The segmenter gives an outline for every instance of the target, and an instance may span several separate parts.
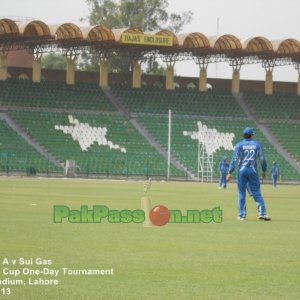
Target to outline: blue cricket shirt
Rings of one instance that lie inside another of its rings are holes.
[[[257,160],[259,159],[262,169],[264,173],[267,169],[267,164],[263,149],[261,143],[257,141],[250,139],[245,139],[238,143],[237,143],[234,149],[234,153],[231,161],[229,167],[229,173],[232,173],[234,171],[237,161],[239,161],[239,169],[246,167],[252,168],[256,170],[257,170]]]

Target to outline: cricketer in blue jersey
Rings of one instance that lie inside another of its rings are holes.
[[[220,173],[219,188],[220,190],[223,187],[225,190],[227,187],[227,183],[226,176],[228,172],[229,163],[228,165],[227,160],[227,159],[228,158],[224,157],[219,164],[219,165],[218,169]]]
[[[268,221],[272,219],[267,216],[265,204],[260,188],[260,181],[257,168],[257,162],[259,159],[263,173],[263,178],[266,178],[267,164],[263,149],[259,141],[252,140],[254,133],[252,128],[245,128],[243,132],[244,140],[237,143],[234,149],[234,153],[230,163],[227,177],[227,181],[229,181],[237,163],[238,163],[237,185],[238,187],[238,209],[239,213],[238,220],[245,220],[246,216],[246,189],[248,184],[254,199],[258,206],[258,212],[259,214],[258,219]]]
[[[279,168],[276,162],[274,160],[273,165],[271,170],[272,182],[274,187],[276,188],[277,184],[277,180],[279,175]]]

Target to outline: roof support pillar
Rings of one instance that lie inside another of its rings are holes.
[[[241,58],[233,58],[235,59],[231,59],[229,63],[232,67],[233,71],[232,76],[232,94],[236,94],[240,92],[240,73],[241,67],[243,63],[243,59]]]
[[[200,69],[199,86],[199,91],[204,92],[208,91],[207,90],[207,68],[202,68]]]
[[[102,87],[107,87],[108,85],[108,61],[106,57],[104,57],[100,59],[100,65],[99,70],[100,74],[99,79],[99,86]]]
[[[41,80],[41,63],[42,53],[38,51],[34,51],[33,57],[34,55],[33,64],[32,81],[35,82],[40,82]]]
[[[6,80],[7,78],[7,57],[8,53],[4,51],[0,52],[0,80]]]
[[[232,93],[235,94],[239,93],[240,91],[240,71],[238,70],[233,70],[232,79]]]
[[[141,74],[142,74],[141,70],[141,66],[140,62],[136,59],[137,60],[133,60],[133,72],[132,77],[133,75],[132,82],[132,87],[135,88],[141,88]]]
[[[71,50],[69,50],[66,54],[67,62],[66,79],[66,83],[69,85],[74,85],[75,83],[75,65],[76,59],[77,57],[75,52]]]
[[[274,61],[272,60],[267,60],[263,61],[263,67],[264,67],[266,71],[265,84],[265,95],[272,95],[273,93],[273,77]]]
[[[174,90],[175,87],[174,82],[174,66],[176,62],[176,55],[168,55],[164,57],[164,61],[166,62],[167,68],[166,73],[166,77],[165,86],[166,90]]]
[[[168,67],[167,65],[166,76],[166,83],[165,81],[166,86],[166,90],[174,90],[174,66],[169,65]]]
[[[265,88],[265,95],[272,95],[273,93],[273,72],[269,70],[266,71]]]
[[[204,92],[208,91],[207,90],[207,70],[209,59],[208,57],[197,57],[194,59],[197,64],[198,64],[200,68],[199,83],[198,87],[199,91]]]

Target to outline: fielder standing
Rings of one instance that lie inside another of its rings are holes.
[[[273,165],[271,170],[272,182],[275,189],[277,185],[277,181],[279,174],[279,168],[276,162],[274,160]]]
[[[259,214],[258,219],[268,221],[272,220],[267,214],[264,200],[260,188],[260,181],[257,168],[257,160],[259,160],[263,171],[262,178],[266,178],[267,164],[261,143],[252,139],[254,134],[253,129],[251,128],[245,128],[243,132],[244,141],[243,140],[236,144],[231,162],[230,163],[227,177],[227,181],[229,181],[238,161],[238,173],[237,177],[238,193],[238,212],[239,210],[238,220],[245,220],[246,216],[246,189],[248,184],[254,199],[258,206],[258,212]]]
[[[219,169],[220,174],[219,185],[219,189],[223,188],[226,189],[227,187],[227,182],[226,177],[228,170],[229,164],[227,163],[227,159],[228,158],[224,157],[223,158],[219,164],[218,171]]]

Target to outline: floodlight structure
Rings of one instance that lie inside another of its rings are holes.
[[[212,148],[213,150],[214,134],[214,130],[208,129],[206,125],[202,125],[202,123],[198,121],[198,129],[199,127],[198,135],[197,140],[198,138],[198,163],[197,170],[198,180],[204,182],[212,182],[213,176],[213,153]]]
[[[198,151],[197,172],[197,176],[199,181],[206,182],[211,182],[213,178],[213,159],[214,145],[213,147],[215,133],[218,132],[214,129],[208,129],[206,125],[201,125],[203,124],[198,120],[198,132],[190,132],[184,131],[182,135],[189,136],[193,139],[198,140]]]
[[[222,147],[226,150],[233,150],[232,142],[234,138],[234,133],[222,133],[218,132],[215,128],[209,128],[204,124],[200,121],[197,122],[198,127],[198,131],[192,132],[184,131],[182,135],[189,136],[194,140],[198,140],[198,159],[197,170],[198,180],[204,182],[212,182],[214,173],[214,152],[215,152]]]
[[[197,170],[198,176],[198,180],[204,182],[212,182],[213,176],[213,154],[209,154],[207,151],[205,144],[203,144],[199,139],[198,150],[198,172]]]

